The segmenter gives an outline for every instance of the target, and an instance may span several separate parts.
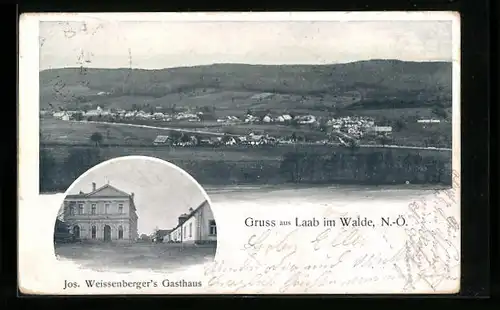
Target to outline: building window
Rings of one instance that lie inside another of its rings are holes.
[[[96,204],[92,204],[91,207],[91,214],[94,215],[96,214]]]
[[[71,206],[69,207],[70,213],[70,215],[75,215],[75,211],[73,206]]]
[[[109,208],[110,204],[108,203],[106,203],[105,206],[105,214],[109,214]]]
[[[118,229],[118,239],[123,239],[123,227],[120,225]]]
[[[76,224],[73,228],[73,236],[75,239],[79,239],[80,237],[80,227],[77,225]]]
[[[217,231],[216,224],[215,220],[210,220],[209,223],[209,235],[217,235]]]
[[[78,204],[78,214],[82,215],[83,213],[84,215],[84,208],[83,204],[79,203],[81,204]]]
[[[189,237],[192,237],[192,223],[190,223],[189,226]]]
[[[123,214],[123,204],[119,204],[118,210],[119,212],[119,214]]]
[[[187,227],[185,226],[184,225],[183,232],[183,237],[186,237],[187,236],[186,231]]]
[[[92,226],[91,231],[91,235],[92,239],[96,239],[96,226]]]

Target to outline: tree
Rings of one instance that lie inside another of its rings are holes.
[[[353,139],[351,139],[347,142],[347,146],[351,152],[352,153],[354,153],[357,149],[358,151],[359,146],[357,141]]]
[[[434,133],[429,137],[425,140],[426,147],[427,146],[431,146],[436,147],[440,145],[442,140],[440,135],[438,133]]]
[[[182,133],[180,138],[180,142],[187,143],[191,141],[191,139],[189,135]]]
[[[231,136],[229,134],[225,133],[222,138],[221,141],[224,143],[226,143],[230,141],[231,140]]]
[[[53,155],[50,151],[46,149],[40,148],[39,162],[40,166],[39,168],[40,170],[39,176],[40,178],[40,190],[42,191],[49,190],[53,190],[54,185],[54,181],[57,177],[55,174],[56,162]]]
[[[437,107],[433,109],[432,108],[432,113],[439,117],[444,118],[442,119],[447,119],[448,115],[447,111],[443,108],[441,107]]]
[[[81,121],[83,118],[83,113],[81,112],[77,112],[73,114],[72,117],[73,119],[77,121]]]
[[[182,138],[182,133],[178,131],[173,131],[170,133],[170,137],[172,141],[174,144],[180,142],[181,136]]]
[[[90,137],[90,140],[98,147],[102,143],[103,139],[103,138],[102,134],[98,132],[94,132]]]
[[[322,132],[326,132],[328,131],[328,127],[326,123],[321,123],[319,126],[319,130]]]
[[[87,170],[95,165],[102,160],[100,160],[99,148],[72,148],[69,153],[68,157],[64,161],[63,171],[68,174],[71,179],[74,180]]]
[[[161,233],[160,229],[156,228],[155,229],[153,233],[154,242],[157,243],[162,243],[163,241],[163,235]]]
[[[196,146],[197,144],[197,146],[201,144],[202,136],[198,135],[194,135],[194,141]]]
[[[289,152],[284,154],[283,158],[280,164],[280,172],[284,174],[284,175],[288,175],[291,182],[298,183],[302,180],[302,171],[304,163],[304,159],[308,156],[304,153],[294,152]]]
[[[402,120],[396,120],[393,125],[395,131],[398,132],[405,128],[406,128],[406,123]]]
[[[391,142],[391,139],[388,137],[384,135],[377,138],[377,139],[380,144],[384,146]]]

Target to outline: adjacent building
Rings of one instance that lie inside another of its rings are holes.
[[[366,128],[368,132],[377,133],[391,133],[392,131],[392,126],[373,126],[373,127]]]
[[[187,244],[198,244],[217,243],[217,229],[215,220],[208,201],[204,201],[195,209],[190,209],[188,213],[182,214],[178,219],[178,224],[170,233],[168,239],[172,242]]]
[[[134,200],[134,193],[127,193],[108,184],[96,189],[96,184],[92,182],[92,191],[88,193],[80,192],[79,194],[73,195],[67,195],[64,201],[62,219],[69,228],[74,238],[78,240],[87,241],[102,241],[106,242],[119,241],[136,241],[138,237],[137,226],[138,217]]]

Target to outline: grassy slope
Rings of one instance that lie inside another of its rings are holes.
[[[225,64],[156,70],[124,69],[88,69],[83,71],[78,68],[54,69],[42,71],[40,75],[41,109],[51,106],[72,108],[89,104],[118,108],[129,108],[134,104],[169,107],[173,104],[180,106],[215,106],[220,114],[241,114],[249,108],[282,111],[316,109],[322,106],[341,108],[351,106],[357,109],[376,109],[379,101],[390,101],[391,107],[426,107],[438,101],[451,106],[451,63],[441,62],[422,63],[391,60],[371,60],[345,64],[327,65],[289,65],[285,66]],[[262,100],[250,98],[254,95],[263,92],[271,92],[275,95]],[[110,92],[109,96],[96,96],[99,91]]]

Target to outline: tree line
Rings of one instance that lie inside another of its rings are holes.
[[[412,152],[395,154],[392,150],[363,153],[355,152],[335,151],[330,154],[322,154],[303,152],[289,152],[284,155],[280,165],[280,172],[288,182],[297,183],[319,182],[324,183],[334,183],[342,180],[352,182],[380,184],[401,183],[406,182],[424,184],[451,184],[451,161],[447,165],[447,157],[441,158],[430,155],[424,156],[419,153]]]
[[[201,184],[265,184],[269,182],[274,182],[278,184],[291,183],[312,183],[335,184],[349,183],[356,184],[402,184],[406,182],[422,184],[451,184],[451,157],[445,153],[432,152],[422,153],[412,150],[391,150],[363,152],[354,148],[341,148],[325,153],[303,150],[288,152],[275,161],[264,160],[236,161],[227,161],[220,159],[207,160],[203,159],[177,159],[172,162],[179,166],[195,177]],[[65,149],[64,154],[61,148],[44,148],[40,147],[40,188],[42,192],[64,191],[83,173],[97,164],[112,157],[104,149],[96,147],[70,147]]]

